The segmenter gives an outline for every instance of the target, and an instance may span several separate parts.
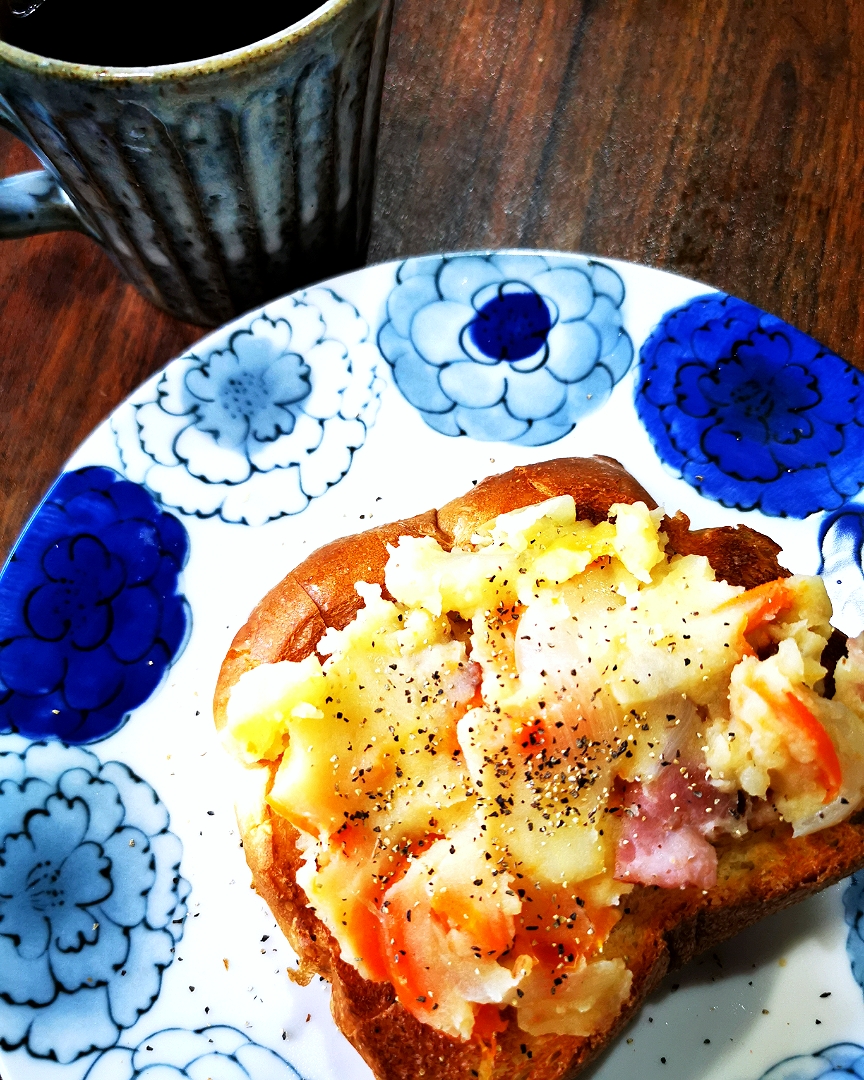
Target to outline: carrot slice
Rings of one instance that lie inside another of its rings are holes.
[[[494,1037],[507,1029],[509,1022],[507,1018],[503,1017],[500,1008],[494,1004],[483,1004],[478,1007],[475,1016],[473,1035],[486,1043],[494,1043]]]
[[[778,712],[812,747],[820,785],[825,786],[826,792],[823,802],[827,804],[834,800],[839,794],[842,781],[842,769],[833,743],[823,725],[799,697],[791,692],[785,691],[785,705],[780,705]],[[774,702],[775,707],[780,703]]]
[[[721,611],[741,608],[745,610],[747,618],[745,633],[749,633],[768,622],[772,621],[777,615],[791,607],[794,601],[794,592],[788,586],[785,579],[781,578],[760,585],[721,603],[716,610]]]

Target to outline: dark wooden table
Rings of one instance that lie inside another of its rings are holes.
[[[635,260],[703,279],[782,315],[864,368],[864,317],[860,300],[864,254],[864,6],[850,0],[397,0],[383,111],[371,261],[437,250],[509,245],[577,250]],[[6,551],[33,507],[77,444],[129,391],[202,333],[157,312],[127,286],[98,247],[79,235],[60,234],[4,244],[0,252],[0,551]],[[33,165],[26,150],[4,135],[0,139],[0,169],[5,175]]]

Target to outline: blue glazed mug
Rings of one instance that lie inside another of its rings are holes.
[[[393,0],[329,0],[291,28],[251,45],[207,59],[148,68],[108,68],[48,59],[0,41],[0,122],[36,151],[46,168],[0,180],[0,238],[12,238],[64,229],[78,229],[100,242],[141,294],[177,318],[203,325],[218,325],[242,311],[296,287],[362,265],[368,241],[376,138]]]

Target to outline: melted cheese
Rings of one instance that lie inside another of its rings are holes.
[[[300,831],[305,863],[297,878],[347,960],[366,978],[391,981],[402,1004],[420,1019],[457,1038],[469,1038],[481,1008],[512,1005],[521,1028],[532,1033],[590,1034],[609,1023],[628,996],[631,977],[622,960],[603,956],[604,943],[620,914],[619,900],[635,879],[689,884],[711,874],[717,859],[704,837],[746,832],[747,820],[734,810],[738,791],[806,833],[850,814],[864,793],[864,648],[840,663],[835,699],[820,697],[830,609],[820,579],[790,578],[750,592],[717,581],[706,558],[665,555],[661,513],[639,504],[615,506],[600,525],[577,521],[572,497],[564,496],[501,516],[476,533],[468,550],[445,551],[430,537],[404,537],[390,552],[384,580],[394,601],[383,600],[379,585],[356,584],[365,605],[346,629],[327,631],[314,655],[301,662],[259,666],[241,677],[230,697],[226,741],[243,763],[278,762],[268,802]],[[663,856],[663,835],[675,829],[675,855]],[[638,805],[654,807],[639,839]],[[657,809],[661,789],[676,804]]]

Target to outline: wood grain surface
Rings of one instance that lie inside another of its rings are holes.
[[[781,315],[864,368],[864,317],[859,299],[864,251],[864,5],[847,0],[438,0],[397,1],[384,101],[370,261],[445,249],[515,246],[567,249],[631,259],[703,279]],[[5,551],[73,448],[134,386],[202,333],[157,312],[128,287],[99,248],[80,235],[59,234],[3,244],[0,255],[0,550]],[[0,173],[34,167],[19,143],[1,136]]]

